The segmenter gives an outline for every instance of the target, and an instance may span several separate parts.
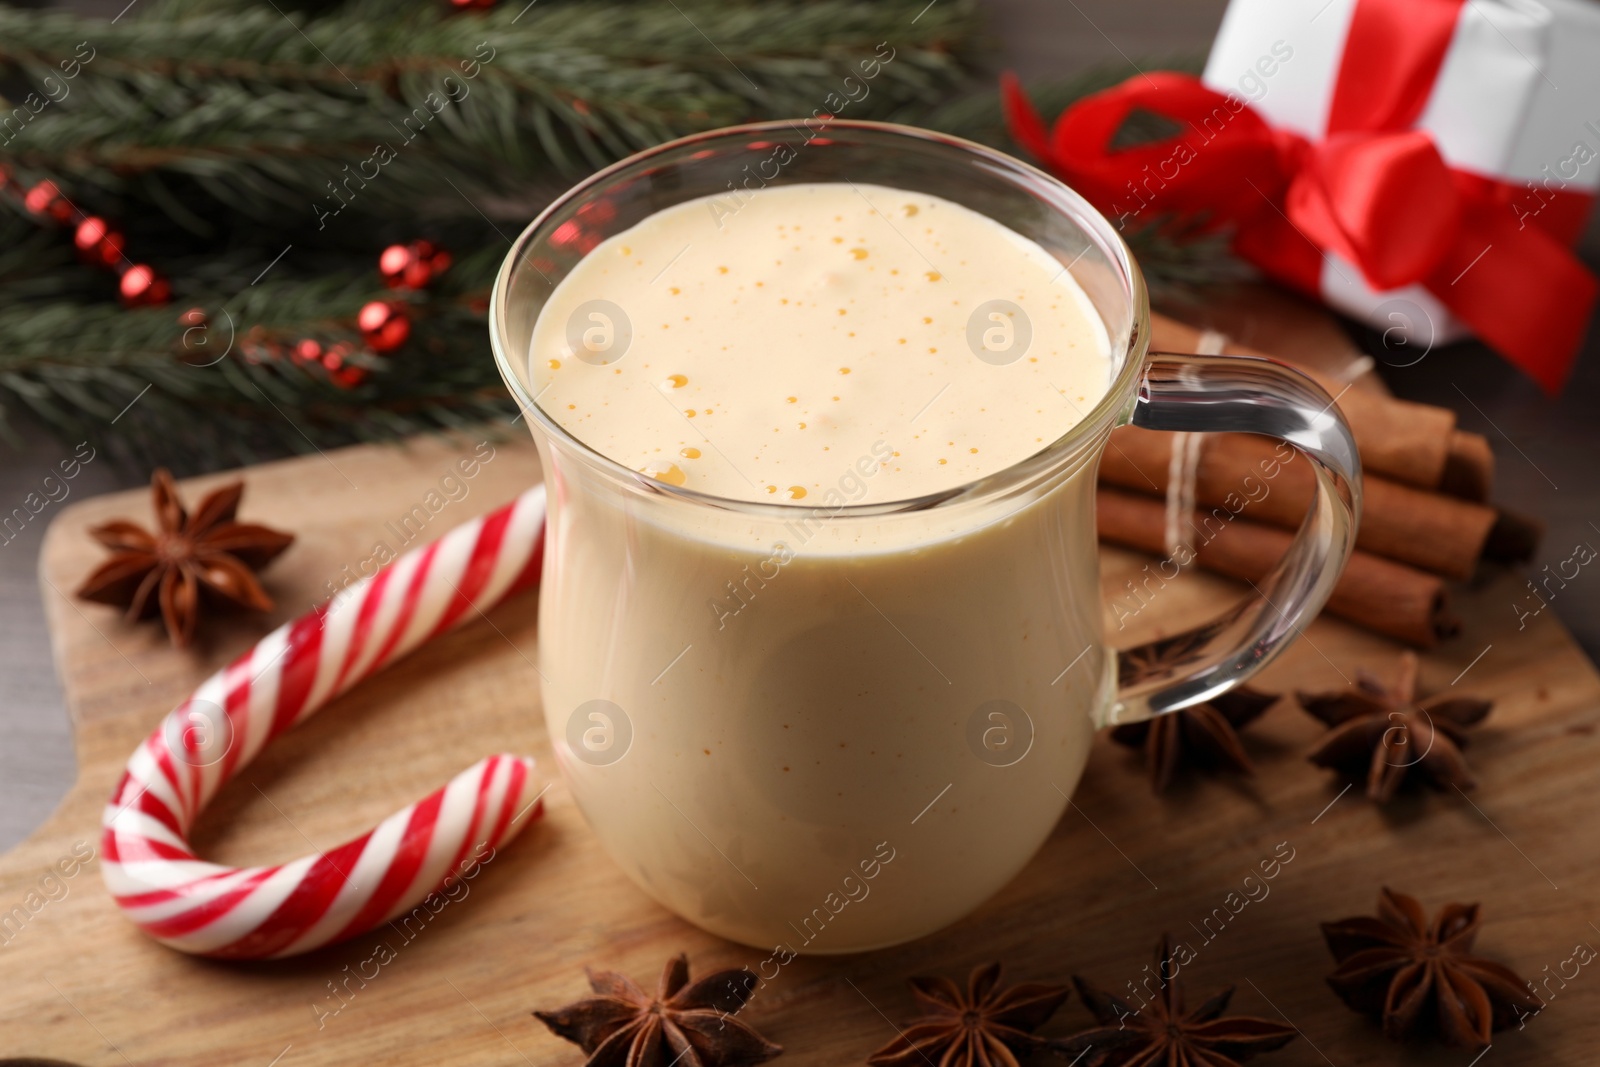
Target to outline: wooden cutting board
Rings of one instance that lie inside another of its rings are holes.
[[[360,447],[250,468],[243,514],[298,532],[299,540],[266,574],[280,610],[218,628],[195,654],[170,651],[156,626],[126,626],[113,611],[63,597],[99,558],[84,529],[115,514],[147,515],[143,492],[92,499],[62,509],[43,548],[42,587],[78,746],[79,781],[51,819],[0,863],[0,1021],[0,1054],[93,1065],[580,1064],[583,1057],[528,1014],[583,994],[585,966],[621,970],[651,984],[667,956],[686,950],[696,971],[760,964],[768,954],[716,939],[669,914],[635,889],[598,847],[553,766],[536,689],[536,596],[524,595],[412,655],[280,740],[221,793],[195,834],[201,854],[232,864],[279,862],[344,840],[490,751],[530,752],[552,779],[546,813],[411,942],[382,931],[295,960],[239,966],[186,958],[143,938],[111,905],[93,860],[102,806],[135,744],[200,681],[262,634],[323,597],[322,582],[373,554],[374,543],[477,442],[425,440],[402,448]],[[1505,573],[1460,593],[1464,633],[1423,660],[1423,692],[1455,687],[1497,701],[1469,750],[1480,784],[1472,795],[1419,793],[1381,811],[1304,760],[1322,729],[1286,698],[1246,735],[1258,772],[1253,779],[1185,778],[1163,798],[1151,795],[1136,754],[1099,738],[1074,803],[1032,865],[974,915],[920,942],[863,956],[795,960],[759,993],[744,1017],[785,1048],[787,1065],[860,1063],[915,1012],[903,978],[932,972],[961,977],[977,963],[1003,958],[1014,978],[1062,982],[1076,972],[1117,991],[1138,980],[1163,929],[1197,951],[1182,973],[1192,1005],[1214,988],[1237,983],[1236,1011],[1289,1020],[1304,1036],[1265,1062],[1286,1065],[1408,1063],[1468,1066],[1473,1052],[1397,1049],[1335,999],[1322,980],[1332,967],[1316,923],[1370,911],[1382,884],[1417,894],[1432,908],[1452,899],[1483,902],[1482,952],[1547,985],[1550,1005],[1521,1031],[1500,1034],[1483,1064],[1590,1064],[1600,1032],[1600,967],[1576,964],[1575,946],[1600,943],[1596,769],[1600,762],[1600,677],[1548,610],[1517,627],[1523,580]],[[1334,689],[1361,667],[1391,671],[1397,646],[1333,620],[1319,620],[1261,680],[1270,691]],[[463,499],[443,507],[425,537],[504,502],[540,477],[531,445],[502,441]],[[1125,635],[1129,643],[1194,624],[1239,587],[1190,573]],[[1291,855],[1263,898],[1241,905],[1245,877],[1273,856]],[[1103,585],[1117,589],[1145,560],[1107,550]],[[1075,998],[1045,1030],[1062,1035],[1090,1024]],[[395,956],[364,984],[350,975],[371,965],[380,938]],[[222,476],[185,484],[191,499]]]

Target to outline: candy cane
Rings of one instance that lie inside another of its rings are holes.
[[[499,510],[455,528],[435,543],[411,551],[307,614],[280,627],[201,685],[134,753],[103,814],[102,875],[117,904],[131,920],[156,940],[187,953],[229,959],[285,958],[355,935],[408,911],[542,813],[527,757],[499,754],[473,765],[439,790],[342,846],[274,867],[232,868],[200,860],[187,841],[188,831],[208,800],[275,737],[308,718],[333,698],[428,640],[540,580],[546,496],[541,485]]]

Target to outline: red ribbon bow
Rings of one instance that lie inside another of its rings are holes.
[[[1356,266],[1372,288],[1381,292],[1419,283],[1486,342],[1552,393],[1566,380],[1596,297],[1597,282],[1564,243],[1582,217],[1569,200],[1533,226],[1512,204],[1519,189],[1506,181],[1450,168],[1427,133],[1413,127],[1433,86],[1464,0],[1359,0],[1346,43],[1324,140],[1315,143],[1287,130],[1274,129],[1242,99],[1212,90],[1191,76],[1168,73],[1145,74],[1074,104],[1049,131],[1012,75],[1001,83],[1007,122],[1016,141],[1058,173],[1123,228],[1143,215],[1198,215],[1234,229],[1234,250],[1266,273],[1319,297],[1325,252]],[[1152,112],[1183,128],[1170,138],[1113,150],[1112,141],[1134,111]]]

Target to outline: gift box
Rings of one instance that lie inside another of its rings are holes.
[[[1552,392],[1564,381],[1587,326],[1597,283],[1571,251],[1600,184],[1600,6],[1588,0],[1231,0],[1202,78],[1151,72],[1077,103],[1048,132],[1012,80],[1005,87],[1008,119],[1016,138],[1125,227],[1156,221],[1168,214],[1198,215],[1234,229],[1234,250],[1275,278],[1381,330],[1396,362],[1418,360],[1437,344],[1475,334]],[[1120,132],[1135,112],[1155,112],[1178,130],[1169,137],[1125,146]]]
[[[1360,107],[1341,98],[1358,94],[1397,67],[1409,67],[1415,84],[1405,88],[1424,102],[1410,126],[1426,132],[1449,168],[1504,182],[1506,202],[1519,227],[1537,226],[1569,245],[1580,235],[1600,179],[1600,6],[1589,0],[1476,0],[1472,2],[1362,2],[1358,0],[1232,0],[1201,78],[1209,87],[1243,97],[1276,128],[1291,130],[1316,143],[1328,139],[1336,101],[1350,111]],[[1417,348],[1466,336],[1471,330],[1423,284],[1379,292],[1370,286],[1359,269],[1329,251],[1317,287],[1326,303],[1381,328],[1403,329]],[[1403,314],[1407,304],[1421,312],[1420,317]]]

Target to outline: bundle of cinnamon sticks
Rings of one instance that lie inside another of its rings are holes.
[[[1484,561],[1509,562],[1531,558],[1542,530],[1537,522],[1486,503],[1493,475],[1493,455],[1484,437],[1457,429],[1454,412],[1355,388],[1308,371],[1335,397],[1356,438],[1365,474],[1364,504],[1356,551],[1326,605],[1331,614],[1419,647],[1429,647],[1460,628],[1449,610],[1446,579],[1467,580]],[[1267,438],[1243,434],[1205,435],[1198,439],[1198,455],[1187,465],[1171,461],[1176,435],[1126,427],[1116,430],[1101,462],[1097,520],[1101,539],[1164,557],[1172,548],[1168,539],[1176,534],[1193,550],[1199,566],[1252,583],[1265,576],[1287,548],[1315,493],[1314,476],[1305,458]],[[1195,351],[1200,332],[1157,316],[1152,348],[1167,351]],[[1168,511],[1168,489],[1171,478],[1193,478],[1180,497],[1186,505],[1178,516]],[[1228,344],[1226,354],[1259,355],[1246,347]]]

